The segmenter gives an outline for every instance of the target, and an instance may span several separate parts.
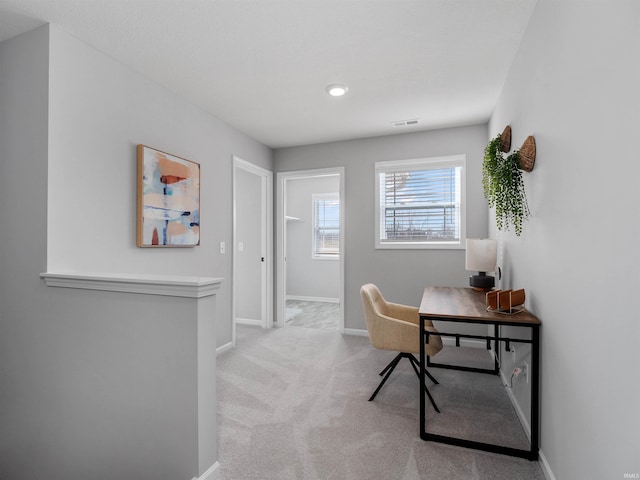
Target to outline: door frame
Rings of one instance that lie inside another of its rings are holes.
[[[331,175],[339,175],[340,228],[339,244],[340,248],[339,265],[339,306],[340,316],[338,324],[339,333],[344,333],[345,326],[344,311],[345,259],[345,234],[346,228],[345,221],[345,167],[330,167],[326,168],[281,172],[277,173],[276,188],[277,192],[276,209],[276,223],[277,227],[276,248],[276,313],[275,326],[281,327],[285,326],[286,296],[286,207],[286,184],[287,180],[301,179]]]
[[[237,224],[237,207],[236,203],[237,185],[237,168],[260,177],[261,183],[261,250],[261,256],[265,259],[262,263],[261,274],[261,328],[268,328],[273,327],[273,239],[273,172],[258,166],[233,155],[232,188],[233,205],[232,252],[232,346],[236,346],[236,308],[237,280],[236,261],[238,253]]]

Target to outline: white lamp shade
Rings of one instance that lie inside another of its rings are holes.
[[[466,239],[466,259],[465,266],[466,270],[481,272],[492,272],[496,270],[497,258],[497,241],[494,239]]]

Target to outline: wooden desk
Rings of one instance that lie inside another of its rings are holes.
[[[425,287],[419,311],[421,339],[419,360],[420,368],[420,435],[422,439],[534,460],[538,460],[539,442],[539,346],[540,340],[539,329],[542,323],[535,316],[526,310],[514,315],[507,315],[486,310],[484,293],[475,291],[469,288],[439,287]],[[519,449],[458,438],[428,433],[426,429],[425,374],[426,366],[446,368],[499,375],[499,361],[500,343],[505,343],[505,348],[509,352],[511,343],[531,343],[531,438],[529,450]],[[427,356],[425,361],[425,345],[432,334],[444,337],[454,337],[458,347],[462,338],[481,339],[487,341],[487,350],[494,343],[494,369],[482,369],[433,363]],[[493,325],[493,335],[474,335],[451,333],[440,331],[436,334],[424,330],[426,320],[444,322],[456,322]],[[500,326],[512,326],[528,328],[531,333],[530,339],[502,337],[500,333]]]

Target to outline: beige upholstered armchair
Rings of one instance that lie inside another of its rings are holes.
[[[366,284],[361,287],[361,296],[363,304],[368,332],[371,344],[375,348],[400,352],[379,374],[384,377],[377,388],[369,399],[369,402],[373,400],[402,358],[408,358],[415,372],[419,376],[418,362],[413,354],[419,354],[420,343],[418,308],[387,302],[374,284]],[[426,356],[435,356],[442,348],[442,342],[440,336],[435,335],[429,337],[429,343],[425,345]],[[435,410],[440,411],[425,385],[425,390]],[[430,321],[425,326],[427,331],[438,333]],[[427,371],[427,376],[437,385],[437,380]]]

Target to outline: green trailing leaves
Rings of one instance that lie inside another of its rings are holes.
[[[482,180],[484,195],[488,202],[490,207],[495,208],[497,226],[499,230],[508,230],[510,225],[513,225],[515,232],[518,237],[522,232],[523,222],[529,217],[530,213],[527,202],[522,171],[518,168],[519,151],[515,151],[505,158],[501,150],[500,135],[491,140],[485,148],[482,172]]]

